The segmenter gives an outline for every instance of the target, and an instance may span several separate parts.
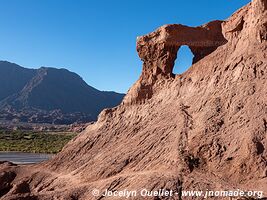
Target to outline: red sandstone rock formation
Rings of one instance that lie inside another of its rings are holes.
[[[97,123],[88,126],[84,132],[67,144],[63,151],[50,161],[39,165],[27,166],[14,166],[8,163],[0,164],[0,194],[3,199],[79,199],[86,200],[104,198],[92,196],[92,189],[97,188],[101,194],[106,190],[139,190],[145,188],[149,190],[166,189],[178,192],[182,190],[262,190],[267,197],[267,54],[267,21],[266,0],[256,0],[239,10],[225,22],[216,21],[196,28],[192,28],[180,25],[168,25],[160,28],[151,34],[138,38],[137,45],[137,50],[144,63],[142,73],[139,79],[129,91],[121,105],[115,108],[106,110],[101,113]],[[191,49],[195,56],[194,63],[190,69],[181,75],[172,74],[173,64],[176,57],[176,53],[181,45],[188,45]],[[166,199],[191,199],[177,195]],[[164,199],[164,198],[145,197],[145,199]],[[131,199],[143,199],[139,196]]]
[[[182,45],[188,45],[194,55],[193,63],[195,63],[208,55],[227,42],[223,35],[221,25],[223,21],[214,21],[205,25],[194,28],[178,24],[166,25],[147,35],[137,38],[137,49],[139,56],[144,63],[142,74],[139,81],[131,90],[131,91],[126,98],[125,103],[133,103],[150,98],[153,93],[152,87],[157,80],[168,78],[174,78],[174,74],[172,73],[177,54],[177,52]],[[133,99],[128,99],[133,97]]]

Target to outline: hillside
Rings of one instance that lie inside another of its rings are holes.
[[[36,73],[35,70],[29,69],[24,68],[18,65],[4,61],[0,61],[0,86],[1,84],[0,91],[0,101],[9,96],[22,90],[23,88],[29,80],[33,78],[33,77]]]
[[[0,85],[2,85],[0,93],[1,97],[0,106],[0,118],[6,120],[12,120],[16,119],[23,122],[46,123],[67,124],[75,122],[86,122],[96,120],[98,115],[104,108],[113,107],[120,103],[124,95],[113,92],[102,92],[90,86],[78,75],[65,69],[59,69],[43,67],[36,70],[23,68],[15,64],[4,62],[0,62]]]
[[[49,161],[34,166],[16,166],[6,162],[0,165],[0,188],[2,199],[8,200],[28,198],[45,200],[52,199],[77,199],[81,200],[126,199],[125,197],[103,196],[106,190],[111,191],[158,191],[162,189],[175,192],[173,196],[142,196],[138,193],[130,198],[138,200],[173,199],[267,199],[267,193],[267,50],[267,0],[254,0],[224,21],[214,21],[198,27],[190,27],[179,24],[164,25],[153,32],[137,38],[137,50],[140,58],[143,62],[143,69],[140,78],[131,88],[120,105],[114,108],[102,110],[97,122],[87,127],[85,131],[69,142],[59,154]],[[195,57],[193,65],[185,73],[176,75],[172,73],[177,53],[181,45],[188,45]],[[246,197],[198,196],[183,196],[181,191],[195,191],[263,191]]]

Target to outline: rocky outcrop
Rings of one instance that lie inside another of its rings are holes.
[[[182,45],[188,45],[194,55],[193,63],[195,63],[209,54],[215,50],[220,46],[227,42],[222,33],[222,29],[221,27],[222,21],[214,21],[204,25],[196,28],[192,27],[188,27],[183,25],[178,24],[166,25],[147,35],[137,38],[137,49],[139,56],[144,63],[143,67],[143,71],[142,75],[144,79],[148,80],[150,76],[156,76],[160,75],[169,77],[173,76],[172,72],[177,53],[177,52]]]
[[[200,191],[223,190],[263,191],[262,195],[255,194],[252,198],[256,199],[266,197],[267,193],[267,150],[267,118],[267,76],[266,9],[266,0],[255,0],[239,10],[227,20],[222,22],[216,21],[197,28],[192,28],[180,25],[168,25],[160,28],[151,34],[138,38],[137,49],[140,57],[144,62],[142,74],[139,79],[127,94],[122,104],[117,107],[105,110],[100,114],[96,123],[88,126],[85,131],[80,134],[64,147],[63,151],[49,161],[41,164],[28,167],[22,166],[18,167],[12,166],[1,169],[2,172],[16,172],[16,177],[10,184],[15,185],[24,181],[28,183],[30,191],[26,194],[42,199],[119,199],[101,197],[105,190],[116,191],[126,190],[138,191],[145,189],[155,191],[161,189],[172,190],[178,194],[165,199],[196,199],[182,196],[181,191],[196,190]],[[183,44],[189,46],[196,56],[195,63],[184,74],[172,75],[172,69],[178,47]],[[11,190],[3,195],[3,199],[15,198],[25,194],[16,194]],[[191,36],[182,36],[182,33],[199,32],[198,40]],[[131,199],[164,199],[160,197],[148,197],[144,198],[137,196]],[[93,188],[99,190],[99,197],[92,194]],[[197,41],[203,44],[197,46]],[[216,199],[226,199],[220,197]]]
[[[194,56],[193,60],[193,64],[197,62],[211,53],[216,50],[219,46],[224,45],[227,41],[224,37],[222,31],[222,21],[214,21],[199,27],[190,27],[179,24],[166,25],[147,35],[137,38],[137,49],[139,56],[143,62],[143,71],[139,80],[128,96],[133,98],[125,100],[125,103],[143,102],[141,101],[147,98],[150,98],[153,93],[153,85],[158,79],[167,78],[174,78],[173,70],[175,61],[177,56],[177,52],[181,46],[186,45],[190,48]]]

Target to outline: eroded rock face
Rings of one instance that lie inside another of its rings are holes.
[[[177,53],[177,52],[182,45],[188,45],[195,57],[194,58],[193,63],[195,63],[209,54],[219,47],[227,42],[223,36],[221,27],[222,21],[214,21],[199,27],[194,28],[178,24],[166,25],[158,29],[154,32],[144,36],[138,37],[137,42],[137,49],[139,56],[144,63],[142,76],[143,75],[145,80],[149,76],[156,76],[160,75],[170,77],[168,76],[173,76],[172,72]]]
[[[267,1],[265,0],[253,0],[252,3],[245,7],[239,10],[227,21],[223,23],[223,33],[226,39],[231,41],[233,42],[237,42],[241,43],[242,42],[246,44],[249,42],[252,44],[254,42],[258,42],[263,43],[261,42],[266,42],[267,38],[267,18],[266,9]]]
[[[12,171],[4,171],[0,173],[0,197],[5,195],[6,194],[11,190],[12,186],[12,182],[15,178],[16,177],[16,173]]]
[[[96,197],[92,195],[92,189],[98,189],[101,194],[106,190],[139,190],[143,189],[152,190],[165,189],[177,192],[190,190],[217,190],[222,191],[240,189],[246,191],[263,191],[262,196],[253,196],[254,199],[267,197],[267,57],[266,29],[266,0],[256,0],[242,8],[227,20],[223,22],[216,21],[200,27],[192,28],[180,25],[170,25],[164,26],[152,33],[138,39],[137,48],[140,57],[144,63],[142,74],[139,79],[127,94],[122,104],[116,108],[104,110],[99,117],[97,123],[88,126],[85,131],[65,146],[62,152],[50,161],[41,164],[28,167],[8,166],[0,168],[0,172],[13,171],[16,175],[15,179],[7,182],[13,189],[1,195],[5,199],[14,199],[20,195],[42,199],[106,199],[102,197]],[[172,71],[173,64],[179,46],[188,44],[198,59],[184,74],[173,76]],[[191,199],[177,195],[169,199]],[[131,199],[144,199],[138,196]],[[147,196],[146,200],[155,199]],[[22,190],[15,188],[27,188]],[[202,44],[198,46],[197,41]],[[115,197],[110,199],[119,199]],[[197,33],[198,37],[193,34]]]
[[[127,103],[141,102],[145,99],[150,98],[153,91],[153,84],[159,79],[170,78],[174,78],[173,70],[175,61],[177,56],[177,52],[182,45],[188,45],[194,55],[193,64],[197,62],[214,51],[220,46],[225,44],[227,41],[224,37],[222,31],[222,21],[213,21],[200,27],[190,27],[179,24],[166,25],[147,35],[137,38],[137,51],[140,58],[143,62],[143,70],[139,82],[136,86],[137,88],[133,87],[132,94],[127,96],[134,96],[128,102],[126,98],[124,102]]]

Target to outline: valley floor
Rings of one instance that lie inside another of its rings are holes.
[[[77,133],[69,132],[44,132],[22,131],[16,131],[4,130],[0,130],[0,151],[15,151],[19,152],[42,153],[52,153],[52,154],[60,152],[64,145],[77,135]]]

